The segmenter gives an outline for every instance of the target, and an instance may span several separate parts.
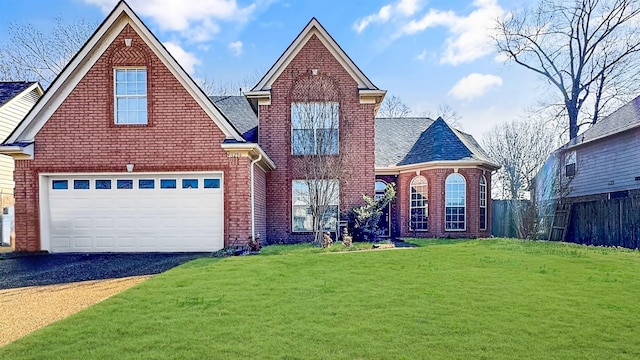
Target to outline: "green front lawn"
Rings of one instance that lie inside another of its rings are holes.
[[[339,253],[310,253],[307,247],[276,248],[264,251],[283,255],[199,259],[155,277],[119,295],[0,349],[1,359],[161,359],[165,358],[186,359],[438,359],[595,359],[640,359],[640,254],[636,251],[596,248],[554,243],[494,239],[465,241],[412,241],[422,247],[411,249]]]

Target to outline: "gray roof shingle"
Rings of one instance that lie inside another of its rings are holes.
[[[472,136],[450,127],[440,118],[434,120],[427,118],[377,118],[375,132],[375,167],[384,167],[406,165],[438,161],[476,160],[494,164]]]
[[[601,119],[590,128],[570,141],[568,145],[570,146],[588,142],[640,126],[640,96],[635,98],[635,99],[624,105],[606,117]]]
[[[36,82],[0,82],[0,106],[2,106],[9,101],[35,83]]]
[[[258,120],[256,112],[247,99],[243,96],[210,96],[210,98],[214,104],[227,118],[232,124],[242,135],[247,141],[257,141],[256,135],[257,135],[256,129],[258,125]]]

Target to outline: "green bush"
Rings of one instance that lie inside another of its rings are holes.
[[[366,195],[362,196],[366,204],[361,206],[355,207],[349,210],[346,215],[348,223],[348,227],[354,241],[367,242],[372,242],[377,241],[379,235],[378,224],[383,210],[389,203],[395,199],[396,195],[395,184],[390,184],[386,189],[384,194],[377,200]]]

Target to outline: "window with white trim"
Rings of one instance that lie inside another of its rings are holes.
[[[487,230],[487,184],[486,179],[484,175],[480,176],[479,189],[479,210],[480,230]]]
[[[463,176],[457,173],[453,173],[448,176],[445,181],[445,231],[462,231],[466,230],[466,182]]]
[[[428,186],[427,179],[422,176],[416,176],[411,180],[410,187],[410,230],[428,230]]]
[[[572,152],[568,152],[565,156],[565,175],[566,177],[570,177],[575,176],[576,172],[576,152],[574,151],[570,151]]]
[[[324,231],[328,231],[332,232],[336,231],[339,213],[339,184],[337,180],[292,180],[292,232],[310,232],[314,230],[313,227],[312,205],[324,205],[328,206],[325,216],[325,222]],[[318,197],[319,201],[312,201],[314,197]],[[312,196],[313,191],[317,194]]]
[[[114,83],[115,101],[114,108],[115,124],[148,124],[147,107],[147,72],[145,68],[120,68],[114,70]]]
[[[292,146],[292,155],[334,155],[339,153],[339,104],[336,102],[294,102],[291,106]]]

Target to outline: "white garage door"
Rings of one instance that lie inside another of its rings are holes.
[[[41,184],[47,187],[46,203],[41,204],[43,211],[43,249],[52,252],[180,252],[215,251],[224,247],[223,230],[224,215],[222,174],[213,174],[168,173],[164,174],[142,174],[50,176],[44,177]]]

